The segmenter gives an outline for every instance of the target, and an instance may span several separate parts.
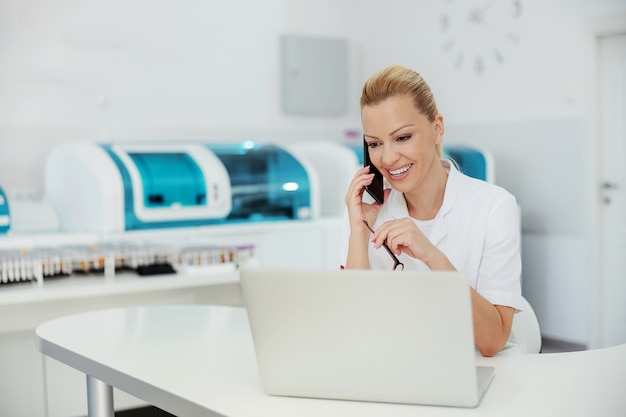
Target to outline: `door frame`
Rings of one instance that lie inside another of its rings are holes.
[[[602,319],[601,305],[602,301],[601,286],[603,278],[602,250],[605,243],[602,238],[602,219],[601,215],[602,205],[599,190],[600,183],[603,179],[601,168],[602,148],[604,139],[601,133],[601,118],[599,102],[601,97],[599,74],[599,47],[601,39],[606,36],[622,34],[626,33],[626,11],[588,20],[587,29],[588,50],[587,57],[588,88],[587,95],[588,101],[587,114],[589,122],[588,127],[588,150],[591,157],[591,173],[589,194],[593,197],[590,202],[591,220],[589,224],[590,248],[590,303],[588,349],[601,347],[602,335],[601,323]]]

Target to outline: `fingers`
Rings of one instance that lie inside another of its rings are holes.
[[[385,243],[394,254],[399,255],[403,254],[412,258],[421,260],[432,269],[436,268],[443,269],[455,268],[445,255],[435,246],[430,241],[410,218],[404,218],[385,222],[376,228],[370,239],[376,248],[380,248]]]
[[[385,242],[394,253],[398,255],[406,249],[415,245],[422,246],[426,238],[412,220],[405,218],[386,222],[378,228],[372,237],[372,241],[377,249]]]
[[[371,184],[373,180],[374,174],[369,174],[369,166],[362,168],[358,170],[350,184],[346,198],[346,203],[351,201],[358,197],[360,203],[360,199],[364,191],[364,187]]]
[[[390,248],[396,255],[400,255],[405,248],[409,248],[412,244],[417,243],[414,234],[411,230],[400,228],[396,226],[389,231],[387,239],[387,244]],[[421,235],[421,233],[417,227],[413,225],[418,231]]]
[[[352,230],[369,235],[369,233],[361,220],[372,218],[375,219],[377,211],[371,206],[362,202],[363,199],[364,187],[372,183],[373,175],[369,173],[369,167],[363,167],[356,172],[350,184],[345,198],[345,202],[350,220]]]

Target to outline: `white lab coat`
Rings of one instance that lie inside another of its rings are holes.
[[[447,160],[442,161],[449,174],[442,206],[434,219],[426,222],[414,220],[430,240],[434,244],[443,252],[457,269],[465,274],[471,287],[493,304],[513,307],[521,311],[521,267],[519,210],[515,197],[501,187],[462,174]],[[407,206],[402,193],[393,190],[382,208],[374,226],[374,230],[387,220],[409,217]],[[391,270],[394,262],[384,248],[377,249],[370,243],[368,255],[371,269]],[[428,270],[427,266],[420,261],[403,254],[398,257],[405,266],[404,273],[417,270]],[[349,236],[349,224],[346,211],[342,233],[342,259],[344,266],[347,255]],[[365,193],[363,198],[371,202],[370,196]]]

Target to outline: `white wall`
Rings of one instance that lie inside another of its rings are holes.
[[[441,32],[440,18],[452,2],[425,0],[318,0],[279,0],[218,2],[214,0],[108,0],[0,0],[0,183],[11,196],[41,194],[44,157],[55,144],[68,140],[175,139],[239,140],[252,138],[264,140],[343,139],[347,130],[359,129],[358,104],[360,85],[373,72],[395,62],[420,70],[433,89],[447,124],[446,141],[472,143],[493,149],[497,165],[497,182],[515,193],[523,209],[524,245],[524,289],[538,311],[546,334],[585,343],[588,336],[587,316],[588,300],[584,292],[591,280],[589,262],[584,256],[573,257],[566,247],[583,254],[588,250],[591,200],[588,121],[589,57],[587,23],[594,17],[626,10],[625,0],[523,0],[523,19],[507,28],[518,36],[519,42],[506,41],[502,36],[455,39],[477,53],[480,42],[485,42],[485,72],[479,76],[467,65],[455,70],[453,54],[441,50],[450,34]],[[280,109],[279,37],[282,33],[345,38],[350,42],[352,108],[344,116],[331,118],[283,116]],[[500,48],[506,61],[499,65],[491,51],[494,46]],[[574,283],[554,290],[553,282]],[[565,325],[550,312],[556,308]],[[553,276],[566,269],[568,276]]]
[[[290,117],[282,116],[280,108],[279,35],[286,33],[305,33],[292,26],[289,15],[298,11],[297,3],[276,0],[227,2],[199,0],[161,1],[144,0],[130,1],[67,0],[43,1],[1,0],[0,9],[0,182],[9,194],[29,192],[41,194],[44,157],[55,144],[68,140],[170,139],[191,138],[223,140],[256,138],[271,139],[278,137],[323,137],[327,139],[342,139],[343,129],[358,127],[357,107],[344,116],[330,119]],[[347,33],[324,30],[320,35],[342,37]],[[356,78],[352,76],[354,85],[352,95],[356,97]]]

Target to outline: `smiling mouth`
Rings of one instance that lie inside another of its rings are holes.
[[[399,169],[388,171],[392,177],[395,177],[403,175],[405,173],[410,170],[413,165],[414,164],[409,164]]]

